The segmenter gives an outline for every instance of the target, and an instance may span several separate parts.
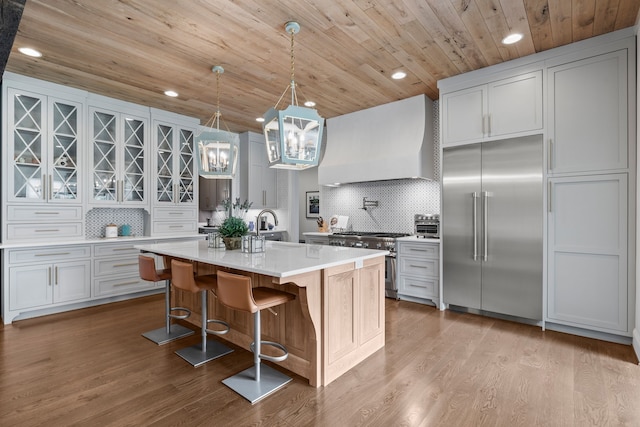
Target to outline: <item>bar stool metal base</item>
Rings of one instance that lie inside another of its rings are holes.
[[[265,364],[261,364],[260,369],[261,375],[257,381],[255,377],[256,366],[255,365],[222,381],[223,385],[224,384],[253,404],[275,392],[291,381],[293,379]]]
[[[214,340],[207,340],[206,345],[206,351],[202,352],[202,343],[198,344],[178,350],[175,353],[193,366],[197,367],[222,356],[230,353],[234,350],[219,342]]]
[[[193,330],[183,326],[179,324],[172,324],[168,334],[165,327],[160,328],[150,331],[143,333],[142,336],[150,340],[159,345],[162,345],[187,336],[193,335],[195,333]]]

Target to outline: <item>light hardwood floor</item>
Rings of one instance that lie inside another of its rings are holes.
[[[251,365],[251,354],[243,349],[195,369],[173,353],[176,349],[198,342],[198,334],[161,347],[139,336],[142,332],[162,326],[163,296],[155,296],[18,322],[0,328],[0,426],[144,426],[148,425],[217,426],[562,426],[640,426],[640,368],[631,347],[553,332],[542,332],[540,328],[468,314],[440,312],[429,306],[386,300],[386,347],[328,386],[315,390],[299,377],[276,394],[253,406],[221,384],[221,380]]]

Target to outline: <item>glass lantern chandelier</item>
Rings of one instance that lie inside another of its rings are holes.
[[[297,106],[296,86],[294,78],[294,36],[300,29],[298,22],[288,22],[285,26],[286,32],[291,35],[291,67],[290,86],[286,88],[283,94],[274,107],[268,110],[264,115],[263,130],[266,142],[267,152],[270,167],[275,168],[299,170],[317,166],[319,160],[324,120],[314,109]],[[289,89],[291,90],[291,105],[283,110],[275,109]]]
[[[196,151],[198,153],[199,175],[205,178],[212,179],[230,179],[234,177],[236,171],[238,154],[239,138],[237,134],[219,129],[221,117],[220,108],[220,94],[219,85],[220,75],[225,72],[222,66],[215,66],[211,69],[216,75],[217,103],[217,108],[216,112],[210,121],[204,127],[200,128],[200,133],[195,137]],[[209,127],[210,125],[215,124],[215,128]]]

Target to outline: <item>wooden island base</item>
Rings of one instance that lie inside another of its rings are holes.
[[[277,315],[265,310],[262,315],[262,335],[264,340],[269,340],[285,344],[290,356],[279,365],[309,380],[310,385],[316,387],[327,385],[385,345],[384,276],[385,270],[384,255],[363,261],[360,269],[353,262],[284,278],[280,278],[226,268],[197,262],[197,275],[215,274],[216,268],[250,276],[254,287],[259,286],[276,288],[295,294],[296,299],[274,309]],[[253,336],[253,322],[250,314],[229,309],[220,304],[211,293],[209,299],[209,318],[226,320],[232,328],[228,334],[217,337],[228,341],[248,350]],[[172,306],[182,306],[192,310],[192,314],[187,321],[199,329],[201,320],[200,295],[182,292],[173,288],[172,293]]]

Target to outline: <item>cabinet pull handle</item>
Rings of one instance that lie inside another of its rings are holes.
[[[119,183],[119,192],[120,202],[124,202],[124,180],[120,180]]]
[[[128,247],[126,248],[115,248],[111,250],[113,251],[128,251],[136,249],[132,247]]]
[[[472,207],[473,209],[472,225],[473,243],[473,259],[475,262],[478,258],[478,249],[477,226],[477,203],[478,195],[477,191],[472,193],[473,203]]]
[[[52,286],[52,268],[50,267],[48,267],[48,271],[49,281],[48,286]]]
[[[409,248],[410,251],[419,252],[428,252],[428,250],[423,249]]]
[[[42,199],[45,200],[46,200],[48,192],[47,191],[47,185],[48,181],[46,180],[46,176],[42,176],[41,180],[42,186]]]
[[[548,212],[551,213],[552,211],[552,183],[550,180],[548,183]]]
[[[484,241],[484,251],[483,258],[486,263],[488,260],[488,203],[489,193],[485,191],[483,194],[483,212],[484,216],[483,220],[484,224],[483,223]]]
[[[408,284],[412,287],[425,288],[427,287],[423,285],[419,285],[412,283]]]
[[[130,263],[118,264],[114,264],[113,267],[125,267],[137,265],[139,264],[136,262],[134,263]]]
[[[52,175],[49,175],[49,186],[48,190],[49,196],[48,194],[48,199],[51,200],[53,199],[53,180]]]
[[[132,281],[128,282],[124,282],[115,284],[113,284],[114,287],[118,286],[122,286],[138,284],[140,282],[136,281]]]
[[[266,206],[266,190],[263,190],[263,202],[262,200],[263,206]]]
[[[184,215],[184,212],[170,212],[167,214],[172,215],[180,215],[180,216]]]
[[[548,170],[551,171],[553,170],[552,160],[553,158],[552,153],[553,155],[553,139],[551,138],[549,138],[548,143]]]
[[[181,225],[170,225],[169,228],[183,228],[183,226]]]
[[[36,229],[35,232],[58,232],[61,230],[57,229]]]
[[[491,114],[487,114],[487,132],[488,136],[491,136]]]
[[[60,214],[60,212],[48,211],[42,211],[38,212],[34,212],[34,214],[39,215],[56,215]]]
[[[37,257],[48,256],[59,256],[68,255],[71,253],[67,252],[60,252],[59,253],[55,253],[37,254],[33,255]]]
[[[485,125],[486,115],[483,115],[482,120],[482,134],[484,138],[485,135]]]
[[[411,264],[408,266],[412,267],[417,268],[427,269],[428,267],[421,265],[417,265]]]
[[[58,266],[54,267],[54,285],[58,285]]]

